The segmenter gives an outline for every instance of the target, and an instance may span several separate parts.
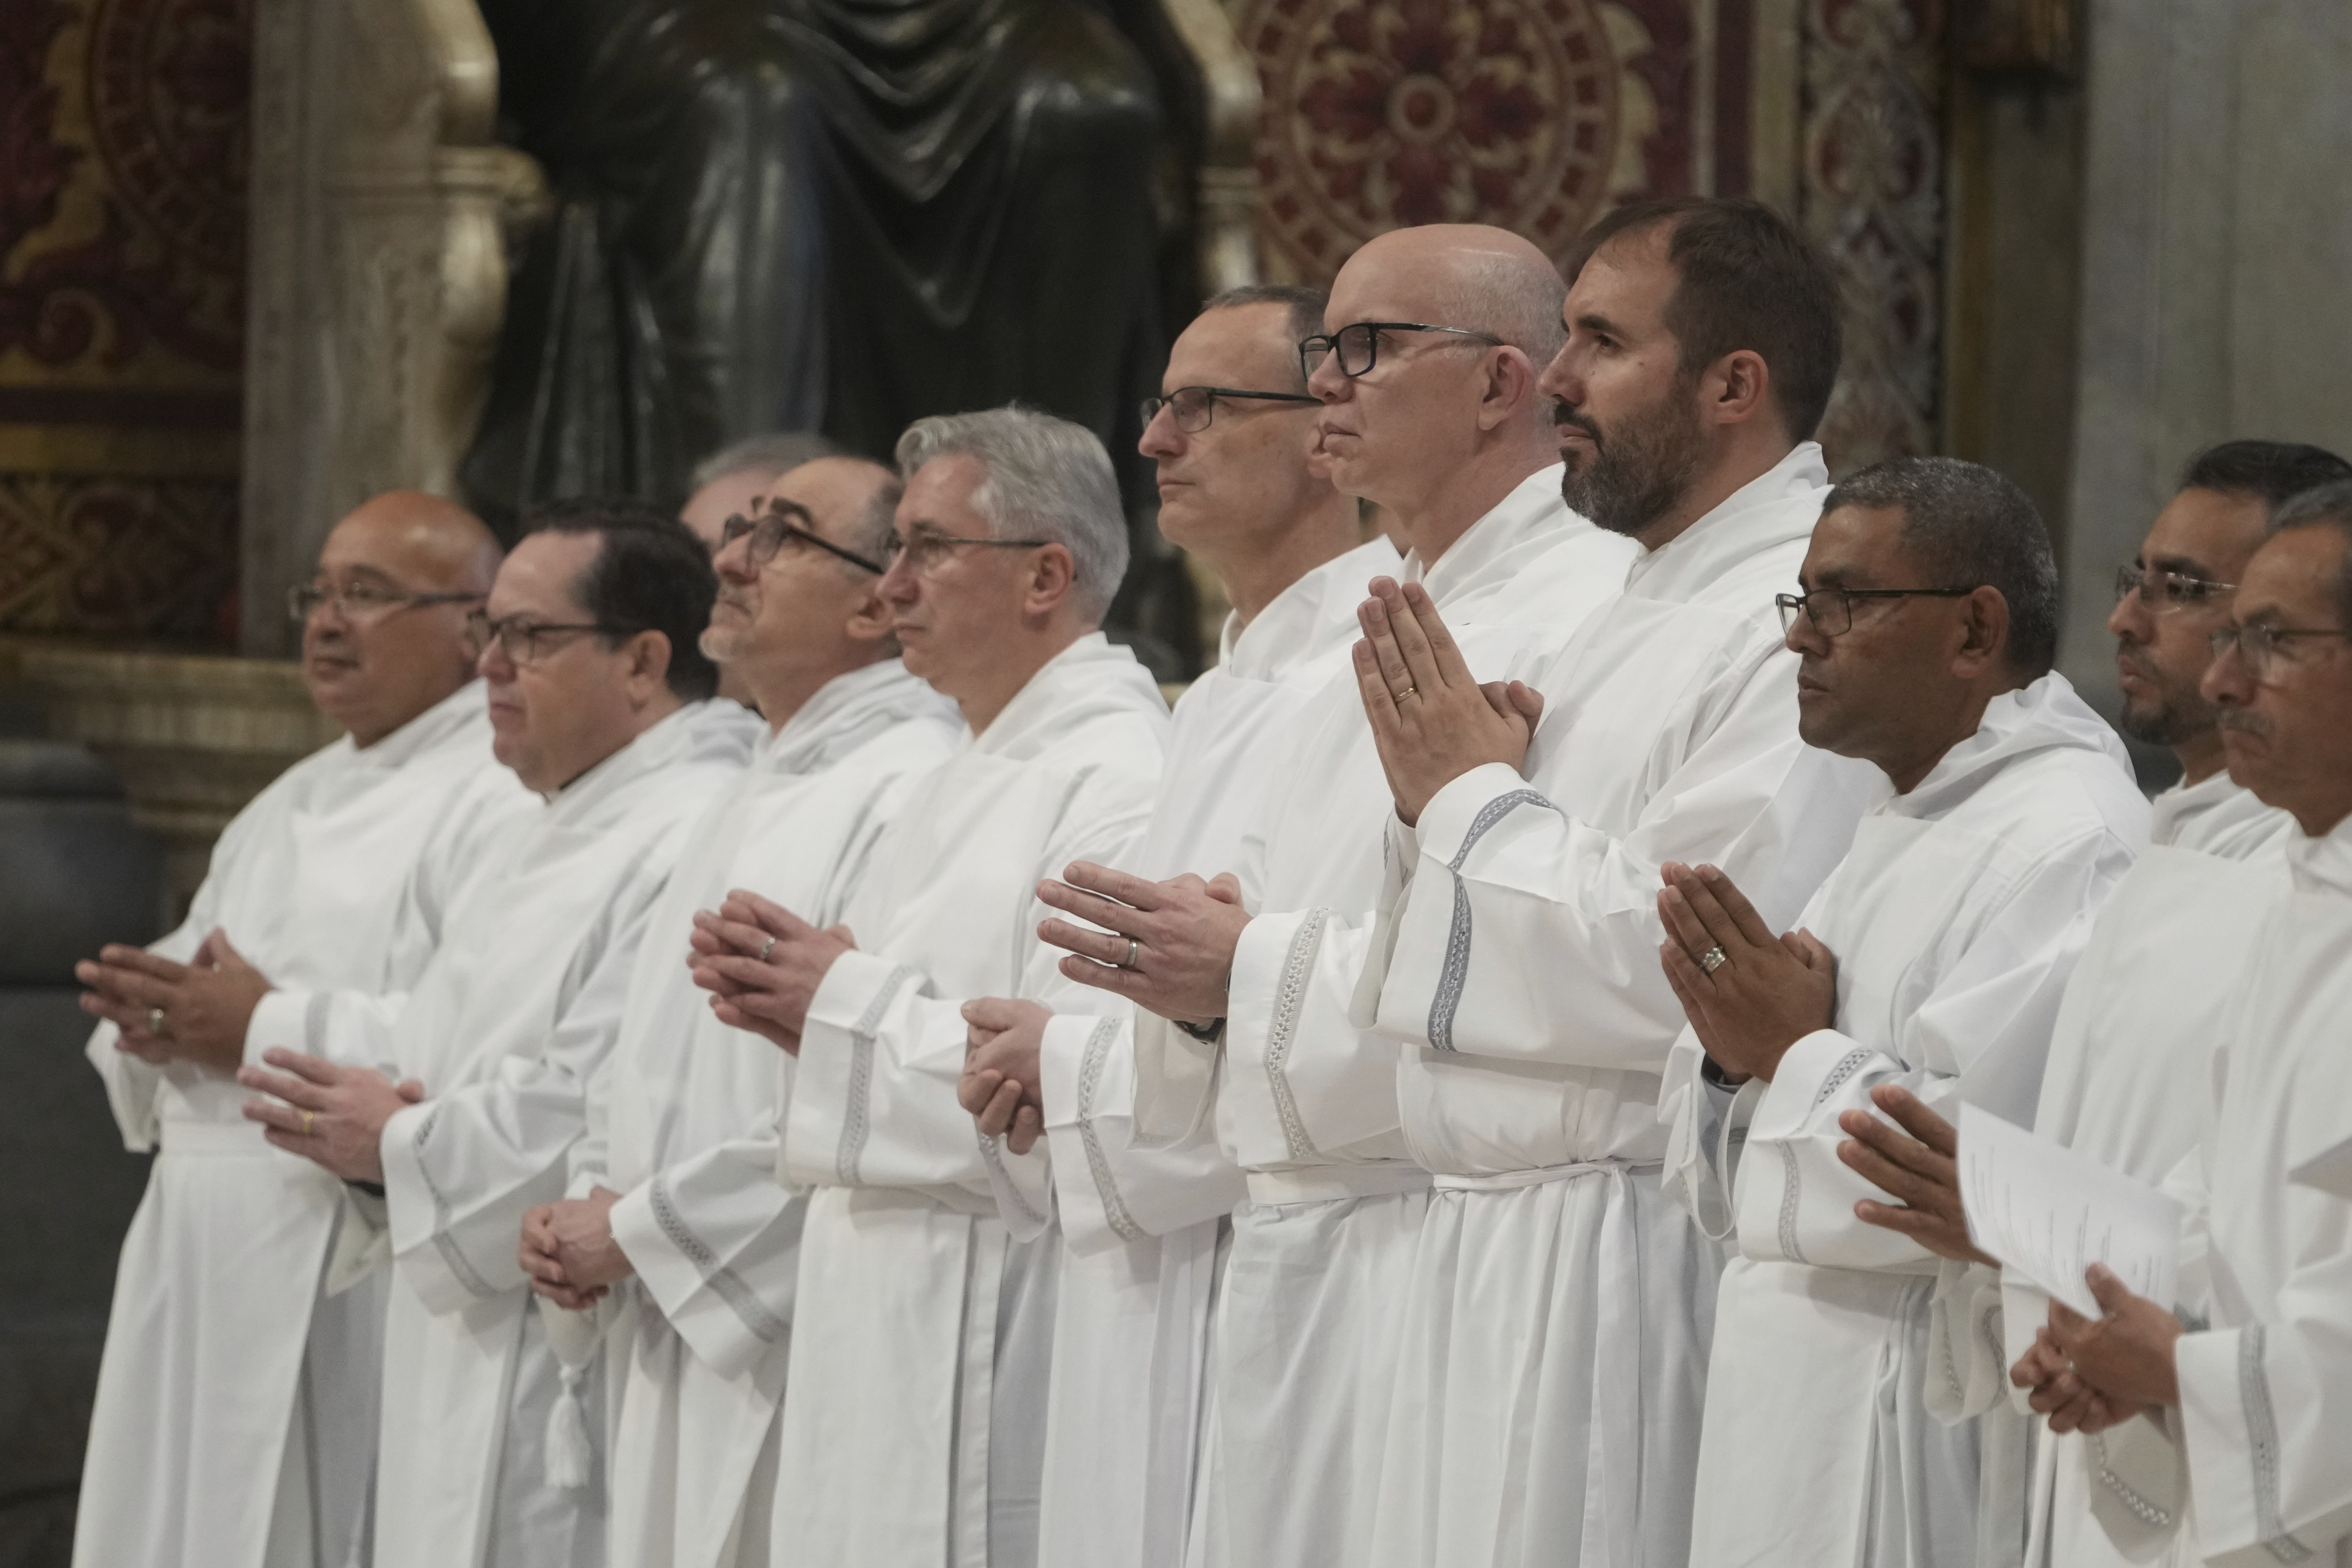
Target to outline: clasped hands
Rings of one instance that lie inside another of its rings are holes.
[[[259,999],[272,988],[270,981],[238,953],[224,930],[215,929],[185,965],[127,944],[107,944],[97,958],[76,964],[76,978],[87,988],[79,1002],[85,1012],[115,1024],[121,1032],[115,1047],[155,1066],[180,1059],[224,1074],[234,1073],[242,1062],[247,1026]]]
[[[1544,705],[1541,694],[1519,681],[1479,683],[1473,675],[1424,586],[1381,577],[1370,583],[1370,596],[1358,608],[1364,637],[1351,650],[1360,695],[1401,821],[1413,826],[1430,799],[1449,782],[1485,763],[1500,763],[1520,772]]]
[[[697,986],[711,993],[710,1006],[720,1022],[761,1036],[791,1055],[797,1056],[807,1010],[835,959],[856,945],[847,926],[819,929],[769,900],[744,889],[733,889],[718,910],[697,912],[687,961]]]
[[[567,1310],[585,1310],[604,1298],[614,1285],[635,1271],[612,1234],[610,1214],[620,1194],[598,1184],[585,1197],[534,1206],[524,1216],[518,1258],[535,1294]]]
[[[1659,951],[1664,973],[1703,1048],[1728,1078],[1771,1079],[1787,1050],[1804,1036],[1832,1025],[1835,1007],[1835,959],[1824,944],[1802,929],[1774,937],[1748,900],[1719,868],[1668,863],[1664,866],[1657,906],[1666,936]]]

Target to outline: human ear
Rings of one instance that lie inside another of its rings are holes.
[[[1736,350],[1717,363],[1704,380],[1706,411],[1714,423],[1727,425],[1744,423],[1769,410],[1770,372],[1762,356],[1750,350]]]
[[[1481,430],[1498,428],[1536,396],[1537,371],[1523,351],[1507,346],[1494,353],[1486,372],[1486,387],[1477,416]]]
[[[667,635],[655,629],[636,633],[626,646],[628,659],[626,680],[632,700],[641,704],[651,700],[665,682],[672,650]]]
[[[845,634],[854,641],[867,642],[883,640],[892,636],[892,617],[889,606],[881,595],[878,577],[865,588],[858,602],[845,624]]]
[[[2005,658],[2010,618],[2005,598],[1997,588],[1988,585],[1977,587],[1962,603],[1964,610],[1964,638],[1955,665],[1962,675],[1971,675]]]
[[[1067,547],[1057,542],[1045,545],[1038,551],[1032,566],[1024,608],[1031,614],[1047,615],[1068,597],[1076,585],[1075,560]]]

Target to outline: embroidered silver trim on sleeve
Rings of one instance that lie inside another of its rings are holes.
[[[1108,1051],[1118,1029],[1116,1016],[1105,1016],[1097,1023],[1085,1049],[1077,1088],[1077,1125],[1092,1178],[1108,1226],[1123,1241],[1140,1240],[1146,1233],[1128,1210],[1119,1193],[1093,1119],[1094,1100]]]
[[[836,1153],[835,1173],[840,1185],[859,1185],[859,1163],[870,1124],[869,1100],[876,1036],[884,1015],[900,989],[917,973],[910,966],[900,965],[891,972],[850,1031],[852,1054],[840,1142]]]
[[[1470,903],[1461,869],[1479,840],[1515,809],[1528,804],[1551,807],[1551,803],[1533,789],[1519,789],[1492,799],[1477,813],[1447,866],[1452,880],[1453,901],[1447,944],[1428,1019],[1427,1037],[1432,1049],[1453,1052],[1453,1026],[1464,992],[1470,954],[1472,919]]]
[[[1816,1094],[1812,1109],[1817,1110],[1874,1056],[1880,1054],[1867,1047],[1858,1047],[1843,1057],[1824,1078]]]
[[[425,1157],[425,1146],[436,1128],[444,1106],[436,1103],[422,1121],[410,1141],[419,1173],[433,1204],[432,1238],[436,1248],[449,1271],[469,1292],[478,1298],[490,1299],[499,1294],[465,1258],[448,1230],[454,1209],[434,1179]]]
[[[719,1260],[715,1253],[691,1229],[678,1213],[663,1179],[656,1175],[648,1184],[649,1202],[657,1226],[675,1249],[696,1268],[705,1282],[736,1314],[751,1334],[765,1343],[780,1343],[789,1332],[789,1325],[771,1311],[748,1283]]]
[[[1777,1145],[1784,1168],[1784,1184],[1778,1221],[1778,1238],[1784,1258],[1791,1262],[1809,1263],[1799,1244],[1797,1226],[1801,1194],[1801,1167],[1794,1148],[1785,1142]]]
[[[1298,1163],[1317,1160],[1318,1152],[1308,1137],[1286,1079],[1286,1061],[1296,1033],[1307,984],[1331,911],[1322,907],[1309,910],[1296,932],[1286,955],[1268,1030],[1265,1064],[1271,1096],[1283,1130],[1289,1158]]]
[[[2252,1469],[2252,1493],[2258,1537],[2270,1556],[2283,1563],[2299,1563],[2310,1560],[2315,1552],[2284,1526],[2279,1498],[2279,1445],[2276,1415],[2263,1365],[2265,1327],[2256,1322],[2240,1330],[2238,1373]]]
[[[2144,1523],[2157,1530],[2168,1529],[2172,1523],[2172,1513],[2130,1487],[2111,1467],[2103,1433],[2085,1434],[2091,1445],[2094,1466],[2100,1482],[2116,1495],[2125,1508]]]

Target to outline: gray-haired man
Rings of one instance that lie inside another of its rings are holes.
[[[961,751],[924,783],[877,844],[871,867],[829,931],[761,899],[732,899],[697,940],[722,1019],[759,1030],[799,1058],[784,1114],[781,1175],[812,1192],[803,1237],[772,1537],[776,1560],[910,1568],[1034,1562],[1055,1265],[1043,1152],[1018,1157],[977,1133],[956,1095],[968,1042],[963,1001],[998,995],[1062,1006],[1072,987],[1035,936],[1034,885],[1077,858],[1117,864],[1136,852],[1155,800],[1167,729],[1166,709],[1148,673],[1097,630],[1126,566],[1126,537],[1108,454],[1082,427],[1025,410],[1004,409],[919,421],[898,446],[908,487],[896,516],[899,547],[881,587],[908,668],[960,704],[971,735]],[[998,1215],[999,1194],[1043,1236],[1020,1242]]]

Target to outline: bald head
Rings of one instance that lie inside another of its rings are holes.
[[[1557,462],[1548,404],[1536,391],[1536,379],[1561,346],[1563,283],[1544,252],[1518,236],[1488,226],[1435,225],[1391,231],[1368,241],[1342,267],[1331,289],[1325,331],[1344,335],[1354,346],[1321,356],[1308,387],[1326,405],[1317,419],[1318,437],[1339,491],[1381,504],[1424,561],[1432,561],[1528,476]],[[1446,331],[1383,329],[1365,345],[1365,323],[1412,323]]]
[[[469,680],[474,658],[465,634],[465,618],[486,596],[501,560],[501,551],[487,527],[471,513],[446,500],[414,491],[391,491],[371,499],[341,520],[324,542],[311,586],[319,599],[303,622],[302,668],[313,700],[362,747],[373,744],[457,690]]]
[[[1551,260],[1531,242],[1507,230],[1483,225],[1429,225],[1390,231],[1365,243],[1343,268],[1341,277],[1360,267],[1375,273],[1402,299],[1425,304],[1427,312],[1403,319],[1475,328],[1523,351],[1538,369],[1547,364],[1566,339],[1560,312],[1566,287]]]

